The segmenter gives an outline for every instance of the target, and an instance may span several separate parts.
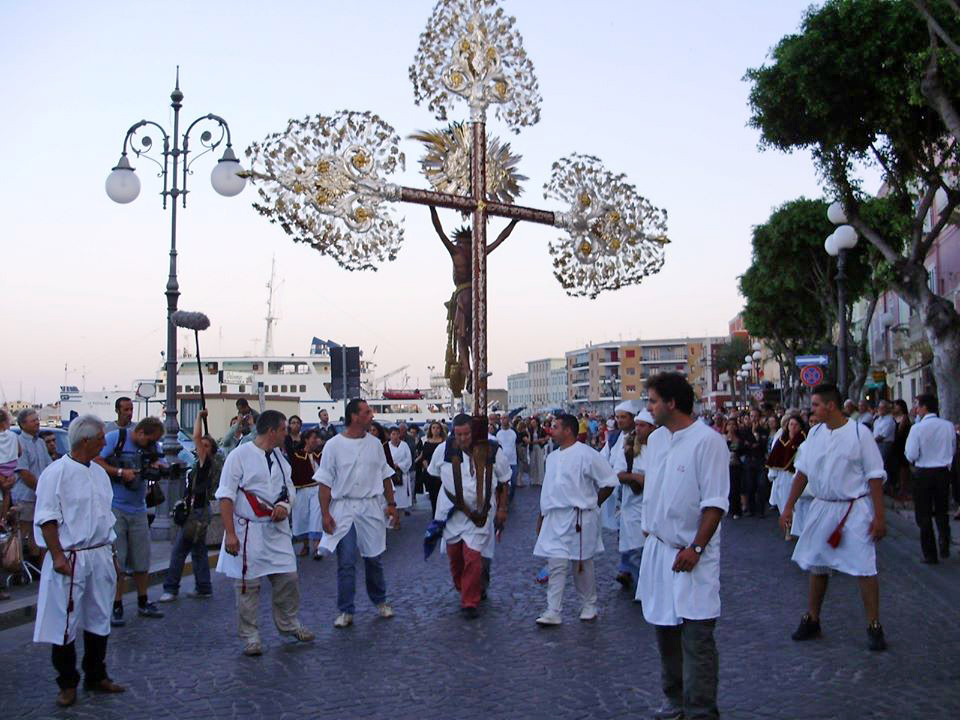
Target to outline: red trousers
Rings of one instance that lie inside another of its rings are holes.
[[[481,553],[470,548],[462,541],[452,544],[447,544],[446,549],[449,558],[451,573],[454,585],[461,595],[461,604],[462,608],[475,607],[480,603],[483,590],[483,561]]]

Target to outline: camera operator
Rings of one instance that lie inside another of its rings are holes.
[[[121,428],[106,434],[103,450],[95,461],[103,467],[111,478],[113,491],[112,509],[116,520],[115,524],[118,574],[129,568],[132,573],[138,596],[138,614],[145,617],[162,618],[163,614],[147,597],[150,557],[150,538],[147,517],[146,495],[150,481],[160,475],[158,442],[165,432],[161,421],[154,417],[146,417],[131,430]],[[111,625],[118,627],[125,624],[122,601],[122,580],[118,578]]]
[[[220,445],[227,454],[240,445],[251,441],[256,437],[255,426],[258,416],[242,398],[237,401],[238,415],[231,420],[231,425],[221,440]]]
[[[213,437],[203,432],[203,421],[209,412],[204,408],[198,414],[195,421],[193,433],[197,459],[190,471],[184,497],[173,509],[173,518],[179,529],[171,550],[170,560],[163,587],[164,591],[159,599],[160,603],[172,602],[178,597],[185,560],[188,554],[192,556],[192,561],[195,590],[188,593],[188,598],[205,599],[212,597],[212,588],[206,540],[206,532],[210,518],[209,502],[220,474],[216,473],[217,453],[217,443]]]

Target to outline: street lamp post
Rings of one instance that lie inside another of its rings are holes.
[[[848,334],[846,316],[845,277],[846,252],[853,249],[859,240],[856,230],[846,222],[846,216],[841,203],[835,202],[829,206],[827,214],[830,221],[839,226],[825,241],[824,247],[828,254],[837,258],[837,273],[836,277],[838,308],[837,385],[842,397],[846,397],[847,384]]]
[[[167,347],[165,359],[164,458],[170,468],[179,468],[178,455],[182,448],[178,439],[177,400],[177,330],[172,318],[177,309],[179,294],[176,240],[178,198],[186,208],[187,182],[191,166],[198,157],[214,150],[225,141],[225,150],[211,174],[211,183],[215,191],[224,196],[235,196],[243,190],[246,180],[238,174],[243,170],[232,148],[230,131],[225,119],[213,114],[202,115],[191,123],[181,137],[179,116],[184,96],[179,87],[179,67],[174,88],[170,96],[174,116],[172,133],[168,133],[158,122],[142,120],[131,126],[124,137],[120,159],[106,180],[105,189],[110,199],[121,204],[131,203],[139,195],[140,183],[128,158],[128,152],[155,163],[160,169],[160,176],[163,180],[162,201],[164,209],[170,208],[171,229],[169,259],[169,274],[165,291],[167,302]],[[208,129],[200,135],[200,145],[205,149],[188,161],[190,132],[203,121],[214,122],[219,130],[218,138]],[[162,162],[149,154],[154,147],[152,138],[145,134],[139,138],[139,148],[134,141],[140,131],[151,126],[159,132],[163,139]],[[158,510],[154,527],[161,531],[169,529],[169,519],[162,505]],[[172,497],[168,487],[167,498]]]

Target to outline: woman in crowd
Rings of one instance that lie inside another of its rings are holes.
[[[430,475],[426,472],[436,448],[445,441],[445,428],[440,422],[432,422],[429,427],[426,439],[422,443],[415,462],[418,474],[429,496],[432,510],[431,517],[435,516],[438,496],[441,488],[441,479]]]
[[[542,485],[545,469],[544,447],[547,441],[547,436],[543,431],[538,418],[534,416],[529,419],[528,432],[525,441],[528,451],[529,473],[531,485]]]
[[[287,425],[287,434],[284,440],[283,452],[289,462],[296,452],[300,452],[303,447],[303,439],[301,435],[302,424],[302,419],[296,415],[292,415],[288,418]]]
[[[525,474],[529,478],[529,453],[527,445],[527,426],[518,415],[515,419],[513,428],[517,435],[517,448],[518,464],[517,487],[523,487],[527,484],[523,480]]]
[[[725,431],[726,440],[729,453],[729,469],[730,477],[728,499],[729,503],[729,511],[732,519],[739,519],[742,513],[741,500],[741,483],[742,465],[740,459],[742,442],[739,435],[738,420],[733,417],[726,422]]]
[[[806,437],[806,429],[798,415],[787,415],[783,424],[785,428],[774,442],[767,458],[766,465],[773,480],[773,488],[771,492],[771,501],[778,509],[781,514],[788,500],[794,477],[794,471],[793,462],[800,445]]]
[[[893,486],[892,491],[896,499],[903,501],[910,497],[910,469],[909,464],[904,455],[907,437],[910,431],[911,425],[908,406],[902,399],[894,400],[892,414],[896,424],[893,444],[890,449],[889,462],[889,468],[890,476],[887,481]]]

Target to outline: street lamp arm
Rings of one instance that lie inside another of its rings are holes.
[[[179,192],[183,197],[183,206],[186,207],[187,183],[188,176],[192,173],[191,167],[198,158],[213,151],[225,140],[227,149],[232,149],[231,136],[228,124],[221,116],[210,113],[195,119],[187,128],[182,137],[182,150],[176,151],[184,156],[182,175],[182,187]],[[190,133],[196,125],[205,121],[213,121],[219,126],[220,136],[214,140],[210,130],[204,130],[200,137],[200,143],[205,149],[188,161]]]
[[[159,124],[153,121],[145,120],[141,120],[130,127],[126,133],[124,138],[122,150],[122,156],[127,156],[128,144],[133,153],[138,156],[151,150],[153,145],[152,140],[149,136],[144,136],[141,142],[145,149],[139,150],[133,146],[132,139],[135,134],[142,128],[148,126],[153,126],[158,130],[163,138],[165,151],[169,146],[170,137],[164,128]]]

